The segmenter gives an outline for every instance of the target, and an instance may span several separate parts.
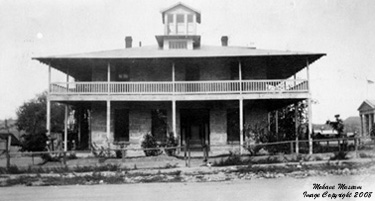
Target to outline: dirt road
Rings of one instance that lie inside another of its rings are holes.
[[[67,200],[71,201],[78,200],[98,201],[106,200],[111,201],[122,200],[147,200],[160,201],[171,200],[175,201],[180,200],[202,200],[206,201],[217,200],[279,200],[277,201],[290,200],[374,200],[375,194],[370,198],[354,198],[354,192],[370,192],[375,191],[375,175],[357,175],[355,176],[341,176],[311,177],[300,179],[291,178],[287,177],[275,179],[260,179],[243,181],[241,180],[226,182],[185,183],[159,183],[137,184],[111,185],[75,186],[64,186],[28,187],[20,186],[0,188],[0,200],[21,200],[36,201]],[[348,186],[361,186],[362,190],[337,190],[339,182]],[[313,183],[329,186],[335,186],[336,190],[313,190]],[[332,199],[328,194],[333,194],[346,193],[350,191],[353,195],[350,197]],[[316,199],[304,196],[305,191],[309,194],[321,194]],[[328,191],[327,197],[322,198],[324,191]]]

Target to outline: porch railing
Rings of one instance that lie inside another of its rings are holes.
[[[308,84],[307,80],[251,80],[235,81],[229,80],[231,81],[194,81],[160,82],[59,82],[51,83],[50,92],[52,94],[206,94],[229,93],[272,93],[295,92],[308,92]]]

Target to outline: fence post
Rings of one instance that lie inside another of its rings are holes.
[[[8,170],[10,167],[10,145],[11,135],[9,135],[6,141],[6,166]]]
[[[124,147],[120,148],[123,150],[121,150],[122,154],[122,162],[125,162],[126,148],[122,148]]]
[[[67,152],[65,150],[63,153],[63,163],[66,167],[66,156]]]
[[[355,157],[358,158],[358,141],[357,137],[354,138],[355,152]]]
[[[184,154],[185,166],[187,167],[188,166],[187,157],[187,144],[185,140],[184,147]]]
[[[290,142],[290,151],[292,155],[293,153],[293,142]]]
[[[190,142],[190,138],[188,141],[188,167],[190,167],[191,163],[191,155]]]

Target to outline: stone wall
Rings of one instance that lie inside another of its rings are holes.
[[[210,144],[213,145],[223,145],[227,144],[227,128],[226,111],[224,108],[220,109],[221,108],[215,108],[210,110]]]
[[[220,62],[210,62],[209,65],[205,65],[200,67],[200,76],[201,80],[230,80],[230,74],[231,76],[230,70],[230,66],[226,65],[226,63]]]
[[[139,147],[141,143],[143,136],[148,133],[151,133],[151,109],[145,109],[141,110],[139,109],[129,110],[129,140],[131,144]]]
[[[112,139],[107,139],[106,122],[107,121],[106,114],[106,104],[100,103],[92,103],[91,116],[91,141],[97,145],[98,146],[108,147],[108,141]],[[111,135],[113,139],[113,123],[111,120]]]

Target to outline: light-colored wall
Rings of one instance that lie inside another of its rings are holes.
[[[210,144],[213,145],[226,145],[227,143],[227,112],[225,108],[214,108],[210,110]]]
[[[114,104],[112,101],[111,108],[111,125],[110,142],[113,142],[114,134],[113,135],[114,115],[114,110],[117,108],[125,108],[129,109],[129,137],[132,148],[139,148],[144,134],[151,132],[151,124],[152,120],[151,115],[151,111],[158,108],[167,110],[168,133],[172,131],[172,117],[171,102],[156,103],[150,102],[135,102],[131,103],[127,102],[119,103]],[[210,148],[213,153],[227,153],[228,149],[224,147],[227,144],[227,108],[233,108],[231,104],[226,104],[219,102],[209,104],[202,102],[195,102],[192,104],[188,103],[180,104],[177,101],[177,118],[176,120],[177,134],[180,138],[180,114],[179,109],[194,108],[209,108],[210,144],[214,147]],[[92,141],[96,143],[99,146],[107,147],[106,118],[106,103],[93,103],[91,113],[91,133]],[[267,120],[267,109],[261,104],[249,104],[244,109],[244,121],[245,125],[251,124],[262,123]],[[224,146],[215,148],[215,145]],[[137,154],[142,154],[142,152],[137,152]]]

